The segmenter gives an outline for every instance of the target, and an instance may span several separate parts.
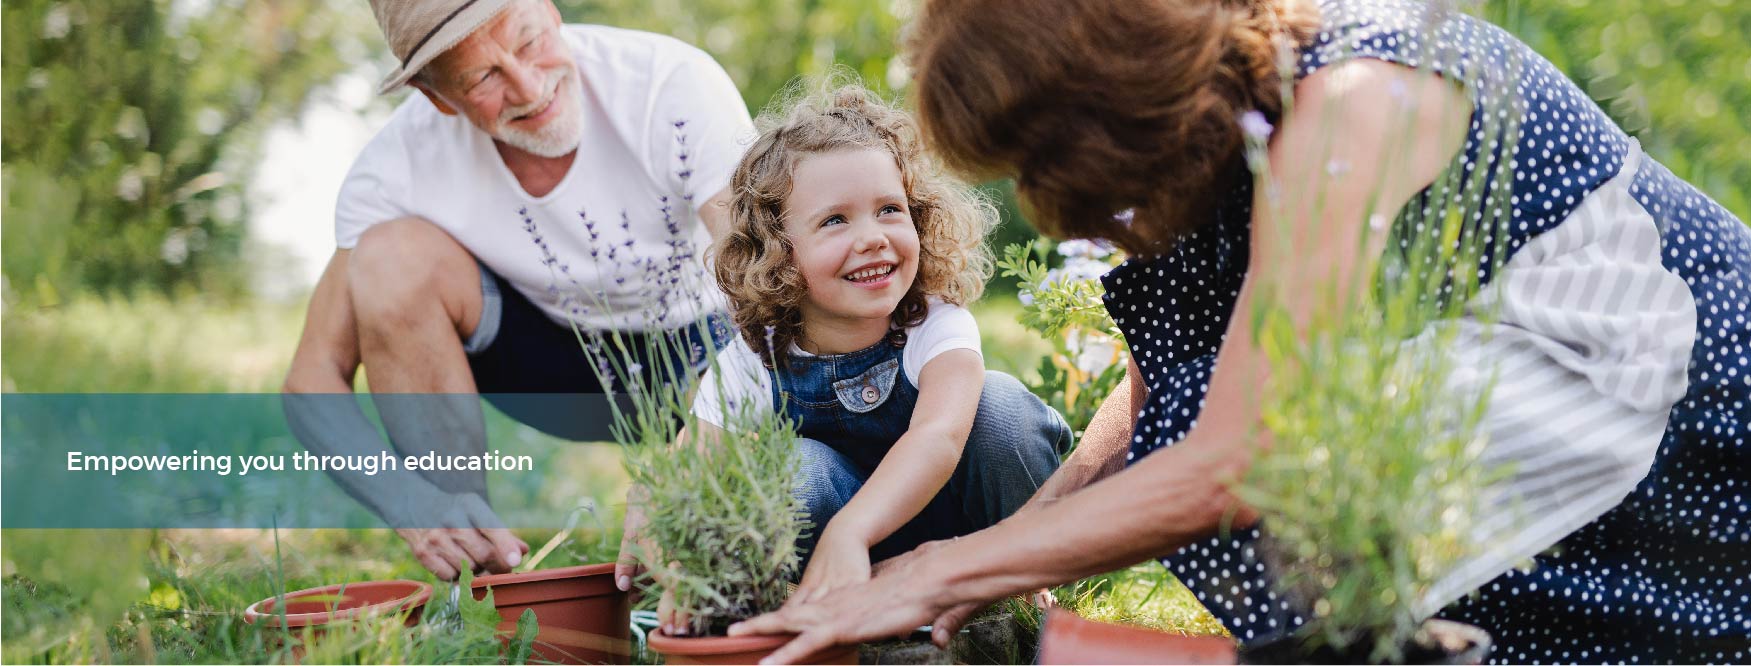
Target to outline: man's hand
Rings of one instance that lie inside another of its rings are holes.
[[[508,573],[520,562],[529,549],[527,544],[510,533],[480,497],[471,494],[449,495],[448,507],[434,524],[443,526],[400,527],[395,531],[409,544],[418,560],[440,580],[456,580],[463,569],[478,573]]]
[[[818,542],[796,592],[791,597],[787,605],[806,603],[823,598],[833,590],[867,581],[872,576],[868,544],[862,540],[845,536],[833,530],[830,524]]]

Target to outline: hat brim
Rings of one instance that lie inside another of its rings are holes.
[[[378,94],[387,94],[400,88],[434,59],[455,45],[510,6],[513,0],[474,0],[447,21],[410,55],[404,63],[382,81]]]

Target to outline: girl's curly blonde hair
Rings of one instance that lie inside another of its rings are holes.
[[[992,273],[993,258],[984,241],[999,220],[994,206],[976,191],[947,175],[921,145],[915,123],[908,114],[888,104],[860,85],[850,85],[800,99],[782,112],[761,114],[762,132],[740,162],[731,180],[731,228],[716,250],[714,277],[731,302],[734,320],[745,342],[769,365],[784,362],[784,352],[802,335],[801,305],[807,285],[794,260],[792,243],[783,226],[784,206],[792,192],[794,168],[805,156],[845,149],[882,149],[895,157],[920,243],[918,275],[890,318],[896,330],[916,325],[924,319],[930,296],[962,306],[978,298]]]

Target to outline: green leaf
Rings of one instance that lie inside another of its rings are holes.
[[[509,645],[510,651],[509,664],[526,664],[538,630],[538,626],[535,612],[533,608],[526,608],[518,620],[515,633]]]

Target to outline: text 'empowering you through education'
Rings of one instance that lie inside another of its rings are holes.
[[[504,455],[495,449],[489,453],[470,455],[449,455],[432,452],[398,457],[386,451],[368,455],[320,455],[302,451],[286,455],[223,455],[201,454],[198,450],[181,455],[90,455],[77,451],[67,452],[66,470],[70,472],[106,472],[113,476],[128,472],[206,472],[223,476],[248,474],[252,472],[313,471],[317,472],[344,471],[357,472],[372,476],[382,472],[405,471],[468,471],[521,472],[534,470],[533,457],[528,455]]]

